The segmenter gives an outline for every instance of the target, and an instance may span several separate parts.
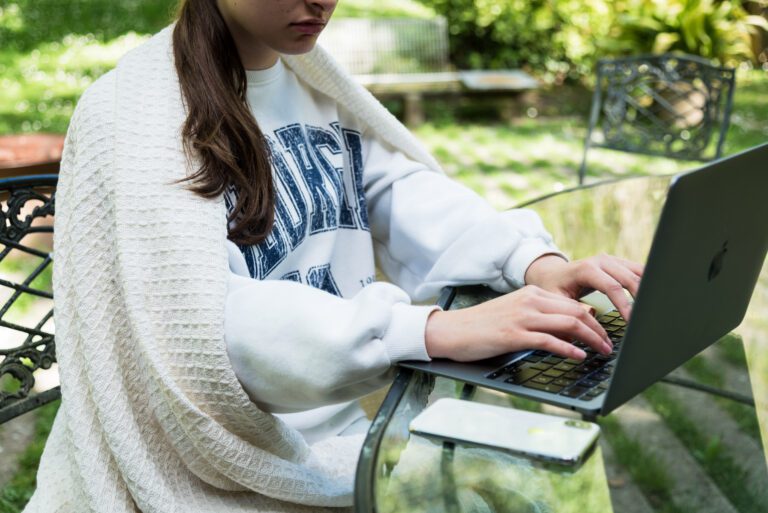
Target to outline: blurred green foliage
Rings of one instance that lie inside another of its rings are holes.
[[[742,61],[751,61],[755,59],[752,46],[752,37],[761,29],[768,30],[768,20],[761,16],[749,15],[739,1],[695,0],[668,0],[664,2],[644,0],[625,0],[615,3],[616,18],[609,38],[605,40],[604,47],[611,53],[661,53],[677,51],[698,55],[732,66]],[[754,3],[764,8],[768,4],[765,0]]]
[[[719,0],[512,0],[420,0],[448,19],[451,40],[452,62],[460,68],[528,68],[550,83],[590,76],[598,57],[655,52],[682,51],[732,64],[744,61],[757,61],[751,46],[751,36],[762,27],[768,29],[768,23],[764,17],[748,14],[739,1]],[[766,0],[756,0],[753,4],[759,8],[767,6]]]
[[[597,49],[596,43],[605,39],[611,27],[612,12],[611,1],[604,0],[420,0],[447,19],[450,30],[452,61],[458,68],[488,68],[493,69],[527,67],[544,74],[543,78],[549,82],[557,82],[568,76],[573,77],[590,73]]]
[[[35,489],[37,469],[42,452],[60,404],[58,400],[36,410],[35,430],[32,441],[23,452],[18,460],[19,470],[10,481],[0,491],[0,513],[17,513],[23,509]]]
[[[76,102],[82,92],[97,78],[113,67],[120,56],[172,21],[178,0],[0,0],[0,134],[20,132],[65,132]],[[336,17],[433,17],[433,11],[414,0],[394,0],[382,3],[375,0],[343,0],[337,9]]]
[[[4,50],[29,51],[47,43],[62,42],[67,36],[74,35],[90,36],[93,40],[103,43],[110,41],[130,32],[147,34],[155,32],[170,22],[175,11],[176,0],[36,0],[0,0],[0,47]]]

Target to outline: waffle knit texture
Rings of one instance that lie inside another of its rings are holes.
[[[74,114],[66,141],[57,193],[54,275],[56,333],[63,401],[41,460],[37,489],[25,512],[226,512],[247,511],[314,512],[351,505],[355,466],[363,435],[331,438],[308,446],[300,434],[250,402],[235,376],[225,350],[223,319],[227,289],[226,210],[223,198],[205,199],[172,182],[191,172],[181,146],[180,128],[185,117],[171,46],[171,26],[122,58],[116,69],[104,76],[84,94]],[[382,139],[439,173],[438,165],[409,132],[366,91],[350,79],[319,47],[307,55],[284,58],[287,65],[302,79],[356,113]]]

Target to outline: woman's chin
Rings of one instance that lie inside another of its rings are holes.
[[[307,35],[286,45],[278,51],[279,53],[287,55],[298,55],[307,53],[313,50],[317,42],[317,36],[311,36]]]

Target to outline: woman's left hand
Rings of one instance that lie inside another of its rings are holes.
[[[556,255],[548,254],[538,258],[529,266],[525,274],[525,282],[555,293],[561,294],[572,299],[578,299],[591,291],[596,290],[605,293],[624,318],[628,320],[631,314],[632,303],[626,295],[624,289],[628,290],[632,296],[636,297],[643,271],[643,266],[637,263],[610,255],[600,255],[570,262]]]

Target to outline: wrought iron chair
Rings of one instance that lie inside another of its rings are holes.
[[[53,219],[56,187],[58,176],[53,174],[0,179],[0,305],[0,409],[0,424],[61,396],[58,385],[41,391],[33,389],[39,370],[50,368],[56,361],[53,321],[53,299],[51,277]]]
[[[579,186],[584,183],[587,165],[587,155],[590,148],[597,147],[685,160],[707,161],[719,158],[729,124],[735,81],[735,69],[715,66],[702,58],[686,55],[666,54],[601,60],[597,64],[597,80],[593,97],[588,131],[578,178]]]

